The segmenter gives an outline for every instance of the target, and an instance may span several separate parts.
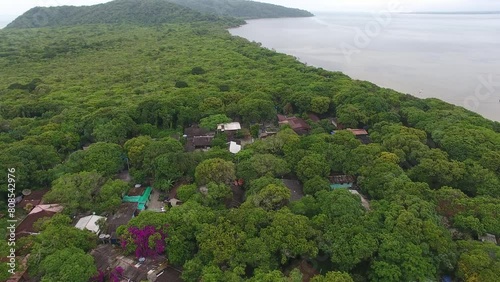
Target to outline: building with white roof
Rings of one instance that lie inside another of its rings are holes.
[[[236,131],[241,129],[241,126],[239,122],[230,122],[232,123],[220,124],[217,126],[217,130],[222,132],[229,131]]]
[[[80,219],[75,226],[77,228],[82,230],[86,229],[91,231],[97,234],[100,232],[99,226],[97,224],[98,219],[102,219],[106,220],[106,218],[101,216],[93,215],[89,215],[91,216],[87,216]]]
[[[230,142],[229,150],[231,153],[236,154],[241,151],[241,148],[242,146],[233,141]]]

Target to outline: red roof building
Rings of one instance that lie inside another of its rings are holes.
[[[37,231],[34,225],[40,218],[51,218],[56,214],[62,211],[62,206],[56,205],[37,205],[24,219],[16,228],[16,239],[30,235],[34,234],[38,234],[38,229]]]
[[[17,208],[21,208],[23,209],[27,206],[31,206],[30,210],[34,208],[36,206],[42,203],[42,200],[43,196],[50,190],[44,189],[46,190],[38,190],[30,191],[32,192],[28,195],[22,197],[24,198],[16,205]]]
[[[296,117],[285,117],[287,116],[278,115],[279,124],[282,125],[288,124],[297,134],[302,135],[307,134],[311,128],[303,119]]]

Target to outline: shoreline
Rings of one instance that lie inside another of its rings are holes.
[[[328,42],[316,39],[311,36],[307,38],[315,41],[310,44],[322,43],[321,47],[311,47],[302,42],[295,43],[288,37],[278,34],[277,30],[285,26],[287,20],[297,21],[297,18],[278,18],[276,19],[267,19],[249,20],[243,25],[237,28],[230,28],[226,30],[233,36],[237,36],[260,43],[261,47],[297,58],[301,63],[318,68],[322,68],[329,71],[340,72],[355,80],[360,80],[372,83],[379,87],[393,90],[403,94],[408,94],[421,99],[434,98],[465,109],[493,121],[500,122],[500,116],[497,109],[500,105],[500,88],[485,95],[479,95],[477,90],[483,80],[487,80],[487,76],[494,75],[493,81],[499,81],[500,75],[493,72],[494,66],[487,66],[493,70],[489,72],[477,73],[476,77],[472,74],[467,74],[468,67],[465,63],[462,68],[455,68],[446,73],[437,71],[436,75],[430,73],[424,68],[406,66],[407,77],[398,72],[398,65],[392,64],[371,50],[363,50],[363,59],[381,62],[375,65],[377,70],[370,71],[374,64],[363,64],[358,61],[354,64],[345,64],[338,54],[329,54],[335,46],[327,46]],[[325,18],[317,15],[306,19],[315,19],[311,22],[300,22],[289,28],[285,27],[282,33],[297,33],[297,37],[307,33],[303,30],[315,28],[306,24],[325,25]],[[421,73],[425,75],[413,79],[407,79],[413,73]],[[269,26],[269,21],[280,22],[279,27]],[[461,76],[456,82],[448,81],[455,79],[456,73]],[[274,39],[273,35],[280,36],[282,42],[276,43],[279,39]],[[433,65],[432,58],[428,58],[429,62],[425,66]],[[450,62],[455,54],[444,53],[450,57]],[[387,57],[391,55],[390,52],[386,52]],[[402,53],[401,60],[406,59]]]

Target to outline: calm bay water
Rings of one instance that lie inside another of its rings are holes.
[[[479,113],[490,119],[500,121],[500,15],[443,15],[397,14],[377,19],[377,15],[365,14],[336,14],[320,14],[311,18],[296,18],[249,20],[247,25],[229,30],[233,35],[237,35],[252,41],[260,42],[265,47],[297,57],[301,61],[311,65],[334,71],[341,71],[355,79],[368,80],[380,86],[390,88],[422,98],[435,97]]]

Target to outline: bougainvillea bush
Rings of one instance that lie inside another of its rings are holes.
[[[124,270],[122,267],[118,266],[115,268],[110,272],[108,277],[105,272],[101,270],[98,270],[98,273],[93,277],[91,279],[92,282],[104,282],[108,281],[113,282],[120,282],[123,274]]]
[[[122,238],[121,243],[122,248],[128,253],[135,253],[136,258],[145,257],[153,257],[164,253],[166,248],[166,243],[165,241],[167,237],[166,228],[157,229],[156,227],[152,226],[145,226],[144,228],[140,228],[132,226],[127,229],[127,231]]]

